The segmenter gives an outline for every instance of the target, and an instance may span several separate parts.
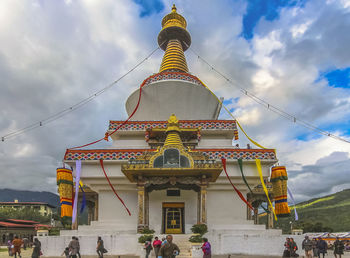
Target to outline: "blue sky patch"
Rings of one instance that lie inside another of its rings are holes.
[[[281,8],[294,6],[298,5],[302,6],[307,0],[248,0],[247,10],[243,18],[243,30],[241,34],[245,39],[250,40],[254,35],[254,29],[257,24],[262,17],[269,21],[272,21],[279,18],[279,15]]]
[[[164,8],[164,5],[162,1],[160,0],[133,0],[136,4],[140,5],[142,8],[139,15],[140,17],[144,17],[152,15],[153,13],[157,13],[161,12]]]
[[[350,88],[350,67],[343,69],[337,69],[324,72],[322,72],[321,71],[320,76],[316,81],[316,82],[322,80],[322,79],[326,79],[327,80],[329,85],[333,87],[340,88]]]

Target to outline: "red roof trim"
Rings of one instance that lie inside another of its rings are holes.
[[[201,152],[208,151],[216,151],[229,152],[233,151],[242,152],[269,152],[273,151],[274,153],[275,149],[241,149],[231,148],[229,149],[194,149],[194,151],[203,151]]]
[[[152,152],[157,150],[155,149],[95,149],[83,150],[75,149],[73,150],[67,149],[67,151],[66,153],[70,152],[71,153],[83,152],[84,153],[94,152],[98,153],[103,152],[112,152],[110,153],[117,152],[141,152],[150,151]]]
[[[106,152],[112,152],[110,153],[117,152],[139,152],[151,151],[153,152],[157,150],[153,149],[99,149],[79,150],[69,150],[68,148],[67,152],[74,153],[80,152],[85,153],[89,153],[93,152],[97,153]],[[267,152],[276,151],[273,149],[241,149],[232,148],[228,149],[195,149],[192,151],[203,151],[201,152],[208,151],[213,151],[230,152],[234,151],[239,152]]]
[[[222,123],[236,123],[236,120],[179,120],[179,123],[192,123],[205,122]],[[129,121],[125,123],[128,124],[140,124],[157,123],[163,123],[165,124],[169,122],[167,121]],[[126,121],[114,120],[110,120],[110,123],[115,123],[120,124],[125,122]]]
[[[23,227],[28,228],[33,228],[36,226],[34,225],[30,225],[20,224],[5,222],[0,222],[0,226],[9,227],[14,227],[19,228]]]

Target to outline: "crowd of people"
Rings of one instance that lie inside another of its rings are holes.
[[[156,258],[160,257],[165,258],[174,258],[178,255],[180,254],[180,250],[178,246],[174,243],[173,242],[173,236],[171,235],[167,235],[166,238],[162,238],[160,241],[158,237],[155,237],[155,238],[152,244],[152,239],[146,241],[144,245],[144,249],[146,250],[146,258],[149,258],[149,254],[150,255],[152,250],[154,250],[154,253]],[[203,258],[211,258],[211,246],[207,238],[203,238],[203,244],[201,248],[203,252]]]
[[[341,258],[345,250],[350,247],[349,241],[345,243],[337,237],[335,241],[331,243],[328,243],[321,237],[310,239],[309,236],[305,236],[305,238],[302,242],[301,246],[304,253],[304,258],[310,258],[314,257],[323,258],[331,248],[335,258]],[[152,244],[152,239],[145,242],[144,247],[146,254],[146,258],[149,258],[152,250],[154,250],[154,254],[156,258],[160,257],[163,258],[174,258],[180,254],[180,249],[173,241],[173,235],[168,235],[161,240],[156,236]],[[35,237],[33,243],[27,242],[16,236],[11,240],[8,241],[8,252],[9,256],[13,256],[16,258],[21,258],[21,247],[25,248],[32,246],[32,258],[39,258],[42,254],[40,241]],[[61,254],[67,258],[81,258],[80,251],[80,245],[78,237],[73,236],[69,244]],[[285,239],[283,257],[299,257],[297,244],[292,237]],[[203,258],[211,258],[211,246],[207,238],[203,238],[203,243],[201,247],[203,254]],[[103,258],[104,253],[108,252],[105,248],[102,238],[98,236],[96,251],[99,258]]]
[[[310,239],[309,236],[305,236],[305,238],[302,243],[302,250],[304,250],[305,258],[310,258],[314,257],[323,258],[329,249],[333,249],[333,253],[335,258],[341,258],[345,248],[344,242],[337,237],[332,246],[329,246],[327,242],[321,237]],[[293,238],[286,238],[284,245],[285,248],[283,253],[283,257],[299,257],[299,254],[297,253],[298,247],[296,243]]]
[[[41,249],[41,245],[40,241],[36,238],[35,237],[33,243],[29,243],[29,240],[25,238],[23,239],[19,238],[18,236],[14,236],[14,238],[11,242],[11,240],[8,240],[7,244],[8,252],[9,256],[13,256],[16,258],[21,258],[21,249],[23,245],[23,249],[26,250],[26,248],[32,246],[33,249],[32,254],[32,258],[39,258],[40,255],[42,255]]]

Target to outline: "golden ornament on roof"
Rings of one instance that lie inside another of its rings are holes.
[[[158,37],[158,43],[161,49],[166,50],[169,40],[179,40],[182,46],[183,50],[183,51],[187,50],[191,43],[191,39],[190,35],[186,29],[187,25],[187,23],[185,19],[182,15],[178,14],[175,5],[173,5],[171,13],[168,14],[163,18],[162,23],[162,29],[159,34]]]
[[[162,29],[174,26],[181,27],[184,29],[186,29],[187,25],[187,23],[185,19],[182,15],[178,14],[177,11],[175,4],[173,4],[172,11],[172,12],[165,16],[162,20]]]

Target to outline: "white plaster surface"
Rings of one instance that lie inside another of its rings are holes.
[[[249,255],[281,256],[283,252],[286,235],[281,235],[280,230],[271,230],[257,231],[246,229],[245,233],[229,230],[215,230],[210,232],[205,235],[211,244],[213,255],[242,254]],[[82,235],[72,234],[72,235],[43,237],[38,237],[42,244],[42,250],[45,256],[60,256],[66,246],[67,247],[73,235],[79,238],[82,255],[96,255],[97,236],[89,235]],[[144,250],[137,240],[140,235],[135,234],[119,233],[115,232],[114,234],[100,234],[104,242],[105,247],[108,251],[108,255],[131,255],[144,256]],[[192,257],[202,257],[202,253],[197,243],[192,246]],[[301,245],[304,235],[295,235],[294,238],[299,248],[299,254],[302,254]],[[174,242],[176,243],[177,236],[181,237],[182,235],[174,235]],[[73,231],[70,233],[77,233]]]
[[[178,80],[167,80],[165,81],[155,82],[148,85],[143,88],[140,106],[132,118],[133,121],[158,120],[168,120],[169,116],[173,113],[181,120],[203,120],[216,119],[215,116],[217,114],[219,103],[215,97],[205,87],[190,82]],[[132,113],[137,103],[139,96],[139,90],[136,91],[130,95],[126,103],[126,109],[129,116]]]

